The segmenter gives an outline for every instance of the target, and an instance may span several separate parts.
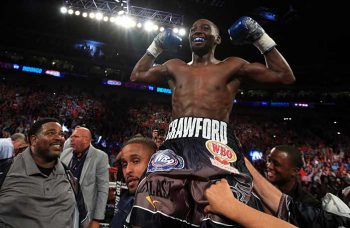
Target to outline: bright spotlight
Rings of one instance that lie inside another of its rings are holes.
[[[95,13],[91,12],[89,15],[90,18],[93,19],[95,18]]]
[[[117,16],[118,20],[117,24],[124,27],[125,28],[131,28],[136,26],[136,21],[132,18],[128,16],[124,15],[125,16],[118,17]]]
[[[110,22],[113,22],[111,23],[115,22],[116,18],[114,17],[110,17]]]
[[[73,9],[69,9],[68,12],[68,14],[72,15],[74,13]]]
[[[131,19],[130,20],[128,23],[129,23],[129,27],[136,27],[136,21],[135,21]]]
[[[180,32],[179,31],[179,29],[177,28],[173,28],[173,32],[176,33]]]
[[[157,31],[159,27],[157,26],[159,25],[153,25],[153,30],[156,31]]]
[[[104,16],[103,19],[106,23],[109,19],[107,16]]]
[[[122,10],[118,12],[118,15],[122,15],[126,12],[123,10]]]
[[[60,10],[61,13],[66,14],[67,12],[67,8],[65,7],[61,7]]]
[[[82,15],[83,17],[87,17],[89,15],[85,12],[83,12]]]
[[[75,15],[78,16],[80,15],[80,11],[76,10],[78,11],[75,11]]]
[[[128,16],[124,15],[125,16],[118,16],[117,19],[116,25],[117,24],[126,28],[136,27],[136,23],[134,19]]]
[[[96,20],[102,20],[103,16],[103,14],[99,12],[98,13],[97,12],[95,16]]]
[[[116,17],[114,22],[118,25],[122,25],[122,23],[123,21],[121,16],[118,16]]]
[[[142,24],[141,23],[137,23],[137,27],[140,28],[142,27]]]
[[[160,27],[160,29],[159,29],[161,32],[164,31],[164,27]]]
[[[152,31],[154,24],[154,23],[150,21],[146,21],[144,24],[144,29],[149,32],[150,31]]]
[[[180,28],[179,30],[179,34],[180,36],[184,36],[186,34],[186,30],[184,28]]]

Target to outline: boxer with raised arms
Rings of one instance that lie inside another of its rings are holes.
[[[218,215],[204,213],[204,208],[208,203],[204,195],[204,191],[213,181],[223,178],[227,180],[234,194],[240,201],[256,208],[256,201],[252,194],[252,178],[244,163],[244,158],[240,145],[228,123],[235,96],[243,80],[248,78],[261,83],[273,83],[290,84],[294,82],[295,78],[289,65],[284,58],[276,48],[276,43],[268,36],[260,25],[250,17],[242,17],[230,27],[228,31],[233,44],[254,44],[265,57],[265,65],[257,62],[251,63],[239,57],[229,57],[224,60],[217,60],[214,55],[216,47],[221,43],[218,27],[211,21],[204,19],[196,20],[190,29],[189,36],[190,45],[192,52],[192,61],[187,63],[179,59],[172,59],[161,65],[154,66],[155,59],[164,50],[176,48],[180,45],[182,40],[171,30],[166,30],[157,35],[147,50],[146,54],[136,63],[131,75],[131,80],[152,83],[162,81],[167,81],[172,91],[172,118],[165,141],[158,152],[153,155],[149,163],[145,177],[138,185],[135,204],[132,210],[131,219],[133,225],[139,227],[182,227],[186,226],[205,227],[233,227],[238,225]]]

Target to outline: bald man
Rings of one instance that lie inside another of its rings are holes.
[[[109,187],[109,178],[108,167],[109,169],[108,157],[106,153],[93,147],[91,144],[92,139],[90,130],[83,127],[79,127],[74,130],[71,136],[71,147],[63,151],[61,155],[61,160],[69,167],[76,178],[78,178],[88,210],[91,220],[89,228],[99,227],[99,223],[104,219]]]

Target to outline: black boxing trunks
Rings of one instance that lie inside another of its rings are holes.
[[[204,214],[203,209],[208,203],[204,196],[204,191],[212,183],[222,178],[226,178],[236,198],[252,207],[259,208],[259,201],[251,194],[252,188],[252,178],[245,165],[240,145],[232,130],[226,122],[206,118],[184,117],[175,120],[170,123],[166,140],[157,152],[151,158],[148,165],[146,175],[138,185],[134,204],[131,215],[131,223],[137,227],[239,227],[236,223],[213,214]]]

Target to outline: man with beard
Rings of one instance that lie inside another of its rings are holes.
[[[30,146],[23,152],[14,158],[13,162],[6,170],[2,171],[6,176],[0,190],[0,227],[11,227],[15,228],[30,227],[46,228],[48,227],[67,228],[78,227],[77,219],[75,211],[76,206],[79,207],[81,202],[84,206],[84,201],[76,184],[72,178],[74,178],[58,159],[62,150],[64,139],[61,125],[56,119],[48,118],[44,118],[35,122],[29,130],[28,135]],[[85,216],[80,209],[80,216]],[[82,221],[87,219],[85,217],[79,220]]]
[[[125,181],[128,188],[128,193],[122,194],[120,199],[117,205],[116,204],[115,214],[112,220],[111,228],[120,228],[127,227],[129,222],[126,219],[133,205],[134,201],[134,197],[137,187],[142,176],[146,170],[149,160],[152,154],[156,151],[157,147],[155,143],[152,139],[140,136],[136,136],[126,142],[123,146],[117,157],[117,160],[119,164],[118,172],[122,171],[123,176]]]
[[[242,17],[230,27],[229,32],[233,44],[254,44],[264,56],[266,64],[256,63],[250,63],[238,57],[231,57],[221,60],[215,58],[214,53],[217,45],[221,43],[218,27],[211,21],[204,19],[197,20],[192,26],[189,33],[189,39],[192,52],[192,60],[188,63],[178,59],[172,59],[161,65],[154,66],[154,62],[157,56],[164,50],[178,47],[181,43],[181,38],[176,36],[171,30],[165,30],[157,36],[147,50],[146,54],[137,62],[131,74],[131,81],[154,82],[167,81],[172,91],[172,115],[173,121],[170,123],[166,139],[158,152],[152,156],[147,171],[146,177],[139,185],[131,217],[134,226],[149,227],[180,227],[190,225],[208,227],[220,225],[236,226],[229,221],[213,214],[206,215],[203,210],[208,203],[204,196],[204,191],[210,184],[214,180],[226,178],[232,190],[239,200],[251,206],[257,207],[255,199],[251,193],[252,187],[252,179],[245,165],[241,148],[232,128],[228,126],[229,117],[233,106],[233,101],[242,81],[248,79],[264,83],[277,83],[288,84],[293,83],[295,79],[292,71],[288,64],[276,48],[276,44],[265,32],[258,23],[248,17]],[[160,190],[156,190],[159,184]],[[147,201],[147,197],[153,200]]]

